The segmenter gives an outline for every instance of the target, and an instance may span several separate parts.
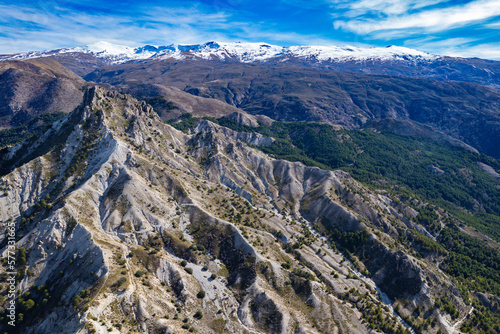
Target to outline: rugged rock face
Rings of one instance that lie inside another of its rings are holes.
[[[432,308],[435,299],[454,289],[452,283],[438,268],[439,255],[433,261],[414,258],[408,250],[394,241],[405,222],[403,215],[408,209],[380,194],[365,188],[343,171],[329,171],[271,158],[250,145],[270,145],[273,141],[258,134],[238,133],[205,120],[198,123],[191,134],[185,134],[164,123],[150,106],[129,96],[95,87],[86,91],[82,104],[39,138],[4,149],[1,156],[3,194],[0,198],[1,230],[0,245],[5,256],[7,222],[16,222],[17,249],[24,249],[26,262],[18,265],[24,319],[16,329],[26,333],[176,333],[191,328],[200,333],[363,333],[373,330],[405,332],[400,319],[394,315],[385,295],[379,296],[375,283],[395,301],[401,315],[410,315],[418,304],[440,321],[427,332],[449,329],[449,317]],[[461,316],[468,311],[458,293],[452,301]],[[237,114],[233,118],[241,123],[257,121]],[[371,318],[379,317],[385,327],[374,327]],[[344,245],[345,237],[362,242]]]

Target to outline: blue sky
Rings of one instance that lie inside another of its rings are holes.
[[[109,42],[132,46],[148,44],[162,45],[174,43],[195,44],[213,40],[221,42],[264,42],[280,45],[335,45],[380,46],[392,45],[404,46],[432,53],[466,57],[476,57],[500,60],[500,0],[391,0],[312,0],[308,1],[290,0],[263,1],[259,0],[192,0],[176,1],[87,0],[73,1],[47,0],[5,0],[0,3],[0,54],[85,45],[104,40]]]

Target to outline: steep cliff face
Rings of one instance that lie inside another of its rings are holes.
[[[258,134],[238,133],[205,120],[198,123],[190,134],[185,134],[162,122],[151,106],[130,97],[96,87],[86,91],[82,104],[40,137],[3,150],[1,157],[3,195],[0,199],[2,221],[0,243],[3,253],[7,251],[5,232],[7,221],[16,222],[17,249],[24,248],[26,263],[18,263],[23,319],[19,325],[25,333],[103,333],[112,332],[173,333],[191,329],[203,333],[365,333],[371,330],[405,332],[401,319],[395,316],[385,294],[379,296],[378,287],[398,303],[401,315],[411,315],[418,302],[427,314],[440,320],[428,332],[448,328],[449,315],[442,315],[433,306],[435,299],[454,289],[450,281],[438,268],[439,255],[433,261],[414,258],[409,250],[394,241],[407,223],[402,217],[406,207],[360,185],[345,172],[330,171],[272,158],[255,149],[251,145],[270,145],[273,141]],[[461,315],[468,311],[458,293],[452,301]],[[349,237],[358,242],[345,244]]]

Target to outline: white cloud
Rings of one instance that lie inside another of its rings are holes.
[[[464,5],[437,9],[425,10],[412,14],[406,14],[407,11],[401,9],[395,10],[391,13],[390,11],[384,11],[389,15],[385,18],[356,18],[352,20],[336,20],[333,26],[337,29],[342,28],[357,33],[364,34],[368,34],[385,30],[397,30],[401,31],[401,36],[409,33],[420,34],[423,32],[417,28],[424,29],[431,32],[441,31],[488,19],[500,15],[500,2],[497,0],[477,0]],[[364,0],[360,3],[367,3],[373,7],[378,0]],[[398,0],[395,2],[400,4],[405,1]],[[409,32],[408,29],[415,29]],[[353,5],[355,9],[357,5]],[[368,8],[368,4],[364,7]]]
[[[485,25],[486,28],[495,29],[500,29],[500,22],[493,22],[495,23],[490,23]]]
[[[335,8],[342,8],[347,10],[341,14],[343,15],[352,18],[368,14],[374,14],[379,16],[379,17],[404,14],[417,9],[423,8],[440,3],[450,1],[448,0],[394,0],[390,1],[384,0],[362,0],[354,1],[339,0],[331,2]],[[335,12],[333,15],[336,16]]]
[[[445,48],[442,50],[442,54],[445,55],[457,57],[463,57],[468,58],[475,57],[479,58],[496,60],[500,60],[500,43],[495,44],[491,43],[489,44],[480,44],[472,46],[466,47],[460,47],[460,46]]]
[[[460,46],[461,47],[465,47],[477,41],[473,38],[467,38],[461,37],[442,39],[435,36],[429,36],[425,37],[405,40],[405,46],[411,47],[413,48],[417,47],[421,48],[425,46],[425,47],[430,48],[436,50],[443,47],[447,48]]]
[[[199,43],[220,36],[214,30],[229,30],[234,25],[228,21],[228,15],[222,12],[216,13],[206,13],[194,8],[168,8],[170,9],[152,8],[148,12],[138,13],[134,16],[113,16],[64,11],[54,12],[40,12],[31,8],[22,8],[15,6],[0,6],[2,29],[0,33],[0,54],[13,53],[32,50],[42,50],[89,44],[103,40],[124,45],[136,45],[145,41],[160,40],[166,43]]]
[[[473,38],[467,38],[461,37],[442,39],[435,36],[428,36],[428,37],[409,39],[404,42],[404,46],[427,52],[433,54],[437,54],[445,56],[462,57],[468,58],[475,57],[479,58],[500,60],[500,43],[485,43],[477,44],[477,40]]]
[[[394,1],[378,0],[363,0],[352,2],[349,6],[349,10],[346,14],[351,17],[355,17],[361,15],[374,11],[388,15],[400,14],[405,13],[410,9],[411,3],[408,1],[398,0]]]
[[[0,34],[0,54],[14,53],[37,50],[46,50],[92,44],[101,41],[106,41],[117,44],[131,46],[137,46],[147,44],[168,44],[172,43],[187,44],[196,44],[214,40],[225,42],[243,41],[264,42],[283,44],[333,44],[332,40],[323,39],[317,36],[297,33],[280,31],[279,27],[259,22],[240,22],[234,21],[229,13],[222,11],[215,12],[211,11],[206,12],[198,6],[190,8],[173,8],[153,7],[132,16],[122,15],[102,15],[77,12],[73,12],[63,9],[52,12],[39,12],[31,8],[20,8],[16,6],[0,6],[0,10],[3,14],[0,20],[4,25]],[[24,29],[8,25],[14,21],[24,21]],[[28,28],[32,23],[36,23],[36,27]],[[343,44],[339,41],[335,44]]]
[[[409,39],[404,42],[404,46],[406,47],[423,51],[433,54],[445,55],[449,55],[450,50],[464,50],[468,48],[476,42],[476,40],[471,38],[462,38],[462,37],[442,39],[435,36],[428,36],[426,37]]]

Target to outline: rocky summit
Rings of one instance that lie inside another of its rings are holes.
[[[9,333],[296,333],[494,333],[500,325],[500,231],[500,162],[495,159],[499,97],[497,89],[476,84],[339,72],[316,68],[240,63],[229,65],[210,59],[177,64],[171,59],[105,64],[86,76],[87,82],[51,58],[1,61],[0,79],[14,84],[3,89],[4,112],[0,160],[0,248],[2,252],[0,330]],[[10,325],[10,304],[15,304],[15,327]]]

